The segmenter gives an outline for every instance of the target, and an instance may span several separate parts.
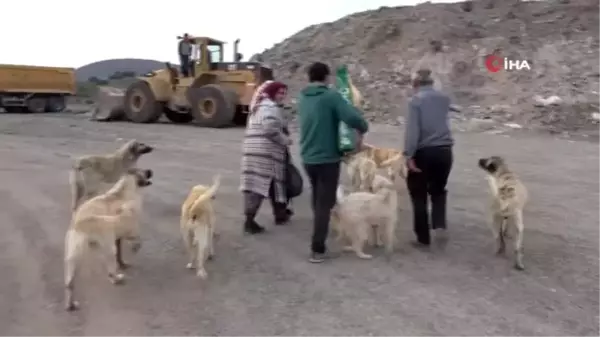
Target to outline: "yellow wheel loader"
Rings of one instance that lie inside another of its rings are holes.
[[[190,67],[191,76],[184,77],[180,70],[166,62],[164,69],[156,70],[140,77],[124,91],[110,87],[100,87],[97,99],[97,107],[91,119],[103,121],[124,119],[136,123],[152,123],[158,121],[163,114],[172,122],[182,124],[191,122],[199,126],[216,128],[245,123],[249,104],[254,91],[264,81],[273,79],[272,70],[256,62],[241,62],[242,56],[237,50],[239,39],[234,42],[234,62],[223,62],[223,42],[207,37],[189,37],[192,48]]]

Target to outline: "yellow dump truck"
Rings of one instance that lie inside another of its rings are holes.
[[[19,65],[0,65],[0,108],[2,108],[7,112],[30,112],[34,113],[49,112],[58,112],[63,111],[66,107],[66,96],[73,95],[76,93],[76,87],[75,70],[72,68],[67,68],[32,66]]]

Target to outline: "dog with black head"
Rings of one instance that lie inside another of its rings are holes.
[[[490,189],[490,194],[492,198],[490,206],[492,227],[493,234],[496,241],[496,253],[500,255],[505,253],[506,240],[509,236],[511,230],[515,232],[514,244],[515,260],[514,265],[517,270],[524,270],[523,257],[523,233],[524,229],[523,214],[523,210],[528,199],[528,191],[520,179],[508,166],[504,158],[499,156],[492,156],[479,159],[478,164],[479,168],[486,172],[488,184]]]

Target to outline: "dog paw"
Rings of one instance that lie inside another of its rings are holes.
[[[361,253],[363,254],[357,254],[358,257],[362,259],[372,259],[373,257],[372,255]]]
[[[197,270],[196,276],[204,280],[208,277],[207,273],[204,269],[204,268]]]
[[[516,262],[514,265],[514,268],[517,270],[521,271],[525,270],[524,264],[520,262]]]
[[[341,249],[346,252],[352,251],[354,250],[352,246],[345,246]]]
[[[71,301],[66,303],[65,308],[66,311],[75,311],[79,309],[79,302],[77,301]]]
[[[190,269],[194,269],[194,264],[191,262],[186,264],[186,268],[192,270]]]

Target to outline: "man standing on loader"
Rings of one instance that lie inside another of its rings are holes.
[[[181,72],[183,77],[188,77],[190,68],[190,58],[192,50],[192,46],[191,42],[187,33],[185,33],[182,38],[178,45],[178,52],[180,60],[180,66]]]

